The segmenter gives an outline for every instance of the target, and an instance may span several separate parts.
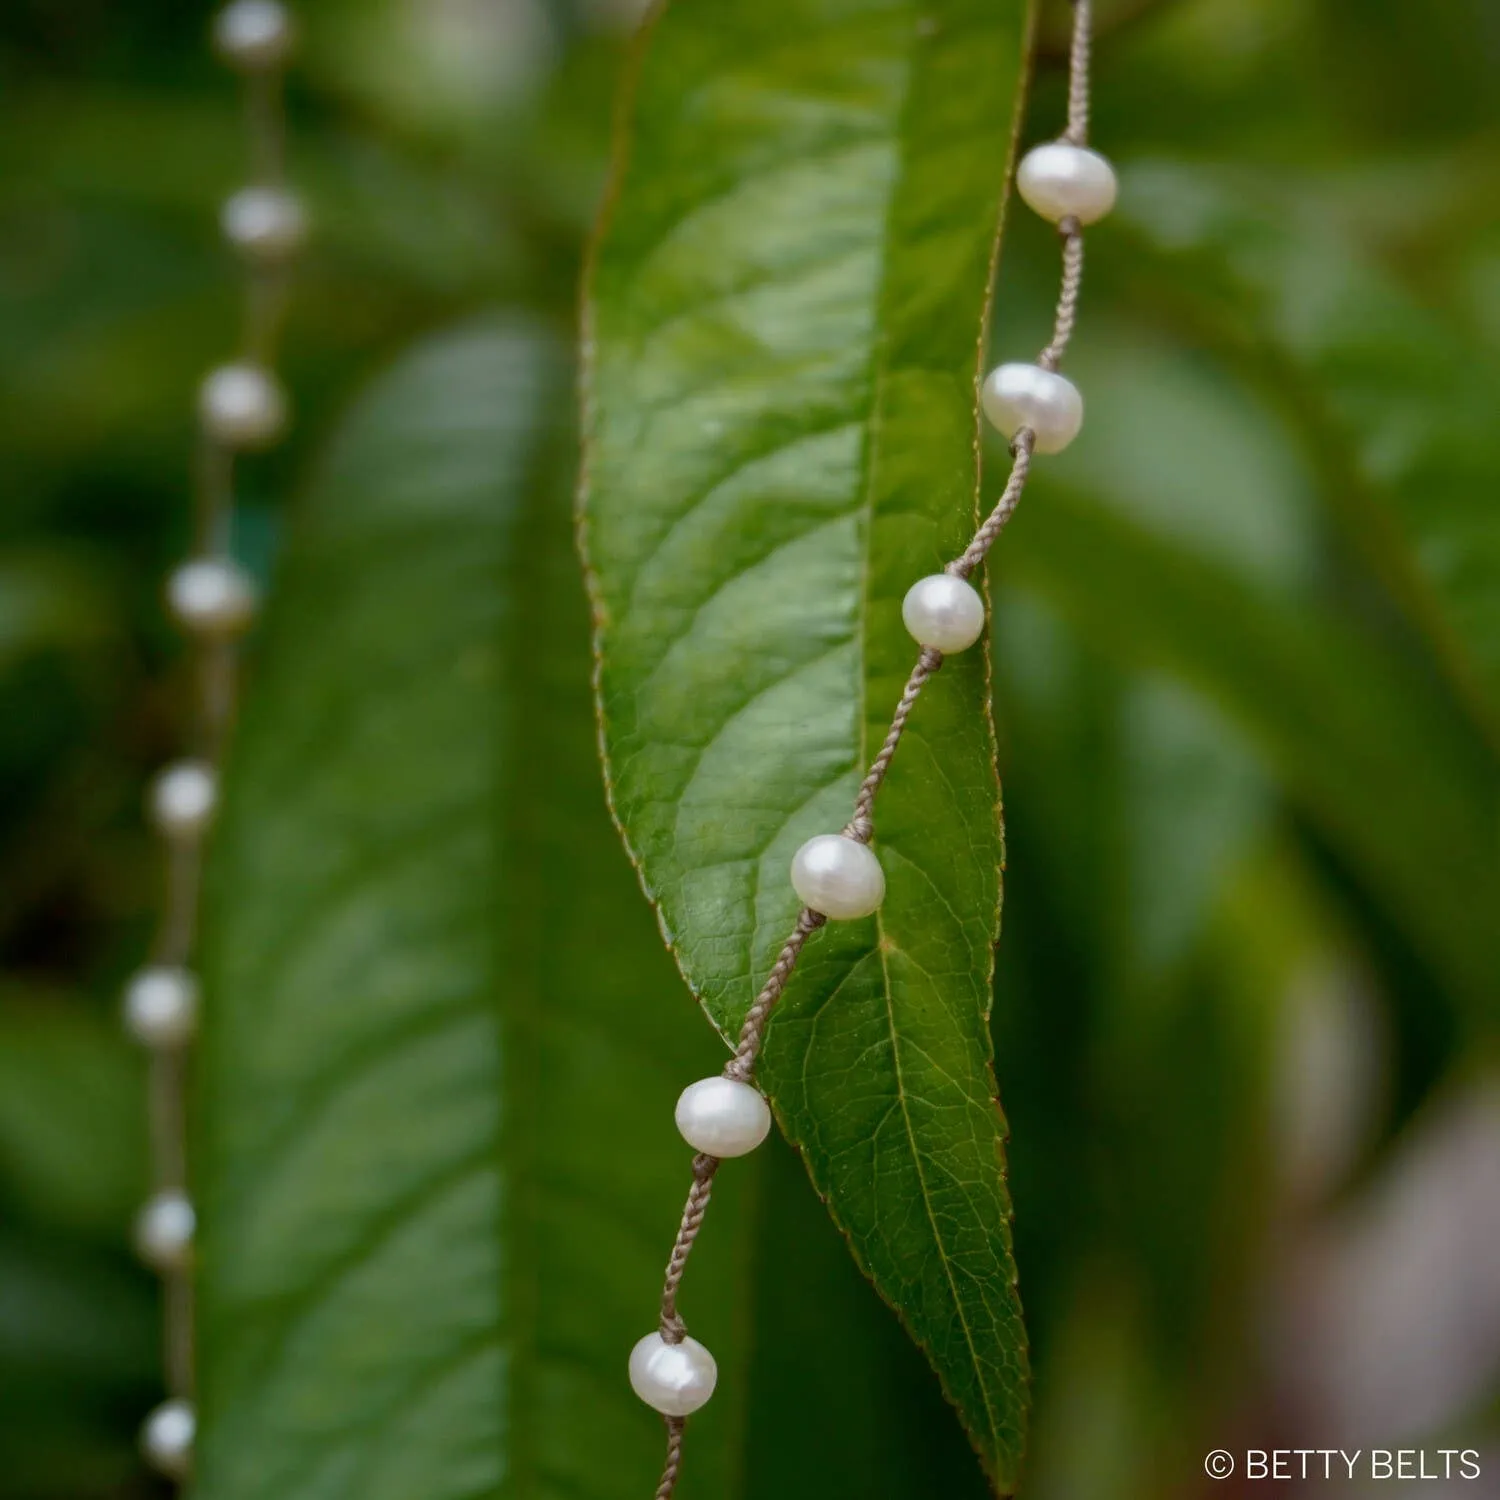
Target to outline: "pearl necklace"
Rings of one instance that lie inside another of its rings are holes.
[[[1013,465],[1000,499],[963,553],[938,574],[916,580],[903,599],[902,620],[921,649],[882,745],[857,793],[853,815],[841,833],[816,835],[797,849],[789,879],[804,908],[744,1021],[735,1053],[720,1075],[690,1084],[675,1106],[676,1127],[695,1152],[690,1191],[666,1271],[659,1326],[636,1343],[628,1361],[629,1381],[641,1399],[664,1416],[668,1434],[667,1459],[654,1500],[671,1500],[680,1472],[685,1419],[711,1399],[717,1380],[716,1360],[702,1344],[689,1336],[677,1308],[677,1290],[708,1206],[713,1179],[722,1160],[747,1154],[762,1143],[772,1127],[771,1110],[752,1080],[767,1023],[809,937],[825,923],[873,915],[885,897],[885,876],[872,849],[874,802],[921,690],[948,654],[969,648],[985,630],[984,598],[968,581],[1016,509],[1035,455],[1059,453],[1079,434],[1084,404],[1076,386],[1057,371],[1074,329],[1083,262],[1083,227],[1104,217],[1115,204],[1116,177],[1107,159],[1087,148],[1091,0],[1073,0],[1067,126],[1061,138],[1031,150],[1018,165],[1016,185],[1021,198],[1039,215],[1057,225],[1062,241],[1063,275],[1051,339],[1034,363],[1003,363],[984,380],[979,401],[986,417],[1010,442]]]
[[[197,1030],[201,992],[190,965],[195,950],[204,845],[218,803],[218,768],[236,697],[237,639],[253,620],[258,603],[253,583],[229,556],[236,456],[273,445],[287,428],[287,400],[269,369],[284,306],[290,266],[306,235],[301,202],[284,186],[281,77],[293,40],[290,18],[277,0],[233,0],[215,19],[212,38],[218,55],[245,79],[252,183],[228,199],[221,214],[222,233],[247,267],[245,342],[241,358],[212,371],[199,388],[199,446],[195,476],[194,556],[170,574],[165,591],[169,614],[191,640],[198,668],[193,754],[164,768],[150,788],[147,813],[165,848],[167,883],[161,923],[149,963],[128,982],[124,997],[124,1023],[150,1054],[149,1098],[154,1190],[135,1220],[135,1248],[163,1281],[166,1399],[149,1414],[141,1431],[141,1450],[154,1469],[180,1483],[190,1478],[195,1434],[192,1264],[197,1215],[187,1191],[186,1109],[187,1049]]]

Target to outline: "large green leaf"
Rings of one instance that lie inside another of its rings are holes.
[[[601,710],[613,805],[682,970],[718,1028],[732,1036],[799,907],[786,874],[793,850],[811,833],[840,828],[915,656],[899,616],[904,589],[962,547],[976,515],[974,372],[1027,43],[1024,0],[682,0],[659,16],[641,58],[591,286],[584,515],[597,609]],[[952,660],[924,695],[878,805],[876,843],[890,887],[879,918],[828,927],[810,942],[769,1036],[761,1079],[856,1256],[931,1360],[996,1485],[1015,1483],[1027,1380],[987,1024],[1002,853],[984,655],[978,650]]]
[[[682,992],[611,829],[599,786],[589,694],[586,610],[571,543],[567,466],[556,451],[567,378],[550,344],[522,326],[488,322],[442,338],[408,359],[355,409],[311,494],[277,582],[266,647],[236,755],[213,881],[199,1170],[206,1217],[202,1278],[203,1493],[218,1500],[379,1495],[641,1500],[661,1465],[661,1429],[624,1378],[627,1349],[650,1326],[691,1156],[670,1122],[676,1090],[715,1067],[718,1045]],[[908,1495],[930,1477],[958,1497],[981,1482],[955,1425],[925,1420],[941,1402],[918,1359],[859,1281],[794,1163],[765,1152],[722,1186],[691,1272],[695,1328],[720,1357],[720,1392],[694,1424],[683,1495],[740,1497],[765,1480],[789,1500],[816,1500],[853,1476],[865,1494]],[[802,1347],[811,1338],[827,1360],[859,1360],[814,1429],[800,1420],[818,1364]]]
[[[212,1010],[203,1045],[202,1492],[219,1500],[337,1496],[640,1496],[660,1465],[660,1431],[624,1380],[627,1348],[648,1327],[688,1156],[669,1123],[675,1090],[710,1064],[611,835],[598,791],[587,699],[585,612],[569,554],[565,469],[542,437],[568,407],[564,364],[531,333],[500,326],[462,331],[414,356],[372,391],[345,427],[311,496],[278,582],[263,664],[239,742],[218,850],[205,977]],[[728,1492],[745,1348],[734,1298],[744,1197],[728,1191],[695,1270],[723,1356],[723,1398],[705,1418],[691,1462],[705,1493]]]

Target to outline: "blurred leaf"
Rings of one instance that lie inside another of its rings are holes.
[[[899,618],[911,578],[962,549],[974,516],[975,366],[1002,182],[1025,70],[1026,5],[947,0],[935,6],[802,0],[708,5],[690,0],[660,15],[644,52],[590,294],[586,525],[596,595],[602,720],[614,807],[684,974],[719,1029],[732,1035],[797,916],[787,863],[803,838],[841,827],[917,653]],[[1014,1486],[1024,1418],[1026,1371],[987,1024],[1001,846],[983,650],[955,657],[923,697],[880,800],[877,836],[889,893],[877,918],[827,927],[812,939],[771,1029],[761,1078],[855,1256],[931,1360],[996,1485]]]
[[[4,673],[13,663],[37,651],[57,647],[70,648],[96,641],[107,629],[108,617],[96,578],[65,553],[0,554],[0,674]]]
[[[129,1428],[159,1391],[156,1352],[160,1323],[149,1277],[129,1262],[123,1237],[113,1254],[86,1249],[59,1232],[18,1233],[8,1227],[0,1233],[0,1454],[0,1495],[26,1500],[55,1496],[67,1500],[91,1493],[120,1494],[122,1484],[140,1468]]]
[[[1019,819],[1035,832],[1029,850],[1081,951],[1096,964],[1095,979],[1116,991],[1123,1011],[1117,1024],[1134,1030],[1145,1019],[1125,997],[1148,1007],[1163,997],[1161,987],[1187,960],[1235,868],[1265,835],[1272,809],[1267,783],[1251,751],[1202,699],[1172,680],[1121,672],[1084,647],[1043,599],[1012,588],[1001,592],[996,608],[997,714],[1010,799],[1010,823]]]
[[[1287,387],[1282,397],[1323,451],[1330,496],[1342,506],[1349,531],[1423,628],[1494,742],[1500,748],[1500,541],[1500,463],[1494,439],[1494,413],[1500,401],[1500,360],[1454,331],[1400,290],[1329,224],[1322,194],[1303,204],[1289,193],[1165,165],[1142,165],[1130,171],[1122,198],[1139,236],[1160,258],[1131,263],[1134,277],[1149,276],[1154,296],[1188,306],[1197,317],[1267,360]]]
[[[630,884],[601,817],[589,819],[586,708],[550,713],[582,624],[555,557],[531,549],[562,520],[557,412],[565,407],[565,372],[554,345],[520,325],[463,331],[420,350],[371,391],[343,429],[294,535],[269,619],[263,677],[246,717],[220,841],[206,977],[215,1005],[204,1043],[203,1493],[217,1497],[317,1495],[332,1482],[377,1494],[473,1495],[512,1474],[519,1489],[638,1494],[659,1459],[659,1435],[623,1379],[629,1343],[649,1328],[667,1233],[684,1191],[685,1153],[662,1126],[695,1052],[653,996],[675,983],[649,931],[614,894]],[[696,1274],[727,1317],[736,1215],[731,1197]],[[708,1419],[696,1459],[713,1485],[723,1481],[708,1423],[727,1421],[740,1397],[740,1371],[726,1359],[722,1416]]]
[[[1157,320],[1093,316],[1068,367],[1083,391],[1100,395],[1089,406],[1087,435],[1046,466],[1044,475],[1107,505],[1183,549],[1275,593],[1306,598],[1321,582],[1323,525],[1315,477],[1290,438],[1286,422],[1217,353],[1177,343]],[[1046,291],[1038,288],[1035,304],[1046,307]],[[1048,268],[1056,253],[1047,245]]]
[[[65,203],[75,211],[86,206],[151,213],[157,228],[175,228],[183,240],[215,254],[214,268],[227,288],[234,273],[218,244],[217,209],[243,171],[242,129],[230,91],[208,95],[33,88],[12,102],[0,160],[5,169],[2,201],[17,218]],[[385,275],[433,292],[490,291],[525,261],[509,205],[471,175],[399,154],[374,131],[299,129],[289,169],[314,218],[313,256],[332,259],[345,269]]]
[[[1200,1462],[1253,1377],[1251,1303],[1274,1186],[1264,1124],[1271,1117],[1271,1059],[1288,972],[1306,959],[1303,931],[1288,932],[1261,872],[1281,824],[1264,778],[1238,731],[1176,681],[1119,667],[1031,591],[1003,585],[996,614],[997,706],[1007,792],[1007,936],[1000,948],[995,1017],[997,1067],[1013,1130],[1009,1150],[1020,1262],[1036,1371],[1036,1404],[1024,1495],[1144,1497],[1170,1493]],[[1038,497],[1007,538],[1007,552],[1028,519],[1051,499]]]
[[[752,1340],[742,1474],[736,1495],[748,1500],[770,1495],[780,1500],[907,1500],[933,1494],[945,1500],[981,1500],[992,1493],[924,1360],[854,1265],[796,1155],[774,1133],[757,1164],[755,1330]],[[706,1495],[697,1485],[696,1448],[689,1451],[685,1496]]]
[[[560,39],[551,0],[505,0],[501,4],[476,5],[459,0],[341,0],[330,0],[317,8],[310,31],[311,62],[321,80],[356,99],[378,118],[422,135],[459,142],[483,135],[499,135],[525,101],[541,87],[555,62]]]
[[[4,996],[5,1011],[0,1013],[0,1190],[32,1219],[123,1241],[131,1212],[146,1182],[145,1099],[142,1067],[119,1029],[64,1004],[13,993]]]
[[[1008,535],[1004,572],[1041,590],[1106,651],[1130,663],[1164,668],[1192,684],[1246,733],[1324,834],[1345,852],[1383,898],[1389,921],[1406,931],[1477,1022],[1494,1027],[1500,941],[1492,913],[1500,907],[1500,788],[1489,752],[1422,668],[1321,607],[1272,594],[1150,535],[1118,514],[1086,502],[1043,477],[1036,500]]]
[[[246,715],[217,851],[206,976],[213,1007],[202,1054],[202,1376],[205,1425],[201,1493],[217,1500],[342,1492],[441,1497],[496,1490],[637,1500],[660,1470],[661,1428],[625,1381],[628,1348],[654,1324],[664,1256],[687,1189],[689,1154],[670,1123],[675,1092],[723,1056],[683,996],[610,828],[599,789],[588,700],[587,632],[565,497],[565,371],[554,345],[526,324],[482,323],[431,342],[379,383],[347,421],[293,534],[268,621],[264,666]],[[831,1351],[870,1350],[865,1403],[830,1404],[780,1493],[805,1500],[836,1490],[849,1453],[881,1454],[900,1473],[974,1471],[956,1427],[909,1436],[904,1414],[937,1401],[879,1332],[884,1314],[861,1286],[829,1295],[820,1275],[779,1278],[764,1343],[748,1334],[759,1262],[778,1252],[786,1212],[807,1219],[802,1182],[780,1185],[754,1248],[758,1163],[722,1182],[688,1279],[694,1329],[720,1357],[720,1392],[692,1427],[689,1494],[741,1494],[749,1453],[748,1363],[766,1366],[754,1429],[783,1435],[804,1422],[780,1383],[797,1338],[818,1327]],[[812,1220],[825,1237],[810,1266],[841,1256],[831,1228]]]
[[[0,994],[0,1455],[0,1496],[64,1500],[114,1490],[139,1467],[134,1448],[118,1418],[145,1409],[157,1388],[158,1317],[151,1280],[129,1254],[129,1221],[146,1183],[143,1069],[118,1026],[97,1019],[65,996],[21,991],[12,986]]]

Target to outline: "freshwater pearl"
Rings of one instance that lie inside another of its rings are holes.
[[[811,909],[835,920],[845,920],[868,916],[878,908],[885,895],[885,880],[879,861],[868,847],[841,834],[816,835],[799,848],[791,864],[791,882],[798,896]]]
[[[217,777],[212,767],[205,762],[186,760],[169,765],[157,778],[150,793],[150,810],[153,821],[161,833],[170,838],[189,839],[201,836],[211,823],[217,803]]]
[[[149,1414],[141,1430],[140,1443],[144,1455],[153,1467],[171,1479],[184,1480],[191,1472],[196,1423],[194,1406],[185,1400],[175,1398],[162,1403]]]
[[[676,1124],[685,1141],[697,1151],[720,1158],[739,1157],[753,1150],[763,1142],[770,1130],[772,1121],[769,1105],[759,1091],[745,1082],[720,1076],[703,1079],[688,1086],[679,1097],[675,1112]]]
[[[248,260],[261,265],[278,265],[293,257],[304,244],[307,228],[305,213],[298,197],[288,190],[271,186],[254,185],[241,189],[225,201],[221,213],[221,228],[228,243]]]
[[[287,11],[275,0],[233,0],[216,17],[213,27],[213,43],[222,58],[235,68],[250,71],[272,68],[283,64],[289,55],[292,42],[292,27]]]
[[[658,1332],[653,1332],[638,1341],[632,1350],[629,1361],[629,1379],[634,1392],[651,1407],[666,1416],[684,1417],[701,1408],[712,1396],[717,1380],[716,1362],[706,1348],[692,1337],[686,1337],[678,1344],[668,1344]]]
[[[174,1047],[186,1044],[195,1033],[199,1006],[199,989],[195,977],[183,968],[162,965],[146,968],[135,975],[127,985],[124,998],[124,1017],[127,1030],[138,1041],[151,1047]]]
[[[232,635],[246,628],[253,619],[257,604],[256,590],[249,577],[231,562],[215,559],[198,559],[182,564],[169,578],[167,589],[168,606],[175,619],[186,629],[206,635]]]
[[[287,413],[285,397],[275,379],[258,365],[236,362],[211,371],[199,389],[199,414],[206,430],[218,442],[229,448],[248,449],[265,447],[275,442],[285,429]]]
[[[1078,435],[1083,419],[1083,400],[1076,386],[1064,377],[1033,364],[1009,362],[998,367],[986,378],[981,395],[983,410],[990,421],[1006,438],[1012,438],[1024,426],[1034,431],[1036,452],[1046,454],[1061,452]]]
[[[1059,141],[1037,146],[1022,159],[1017,172],[1017,186],[1022,199],[1042,217],[1055,223],[1072,216],[1082,225],[1090,224],[1106,216],[1116,203],[1117,181],[1111,165],[1103,156],[1087,148]]]
[[[981,595],[965,580],[946,574],[935,574],[919,579],[906,593],[902,607],[902,617],[908,631],[919,644],[946,653],[961,651],[972,645],[984,631],[985,609]]]
[[[190,1264],[196,1221],[194,1208],[186,1195],[178,1190],[165,1190],[150,1198],[137,1215],[134,1230],[135,1247],[143,1262],[158,1272],[183,1270]]]

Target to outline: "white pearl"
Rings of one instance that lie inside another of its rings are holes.
[[[878,908],[885,895],[885,879],[879,861],[868,847],[841,834],[815,836],[800,847],[791,864],[791,879],[794,889],[806,906],[832,919],[845,920],[868,916]]]
[[[175,618],[186,629],[207,635],[232,635],[246,628],[254,617],[257,604],[256,590],[249,577],[231,562],[215,559],[198,559],[182,564],[169,578],[167,589],[168,607]]]
[[[679,1097],[675,1112],[676,1124],[685,1141],[697,1151],[720,1158],[738,1157],[752,1151],[764,1141],[772,1125],[771,1112],[765,1099],[756,1088],[737,1079],[717,1076],[703,1079],[688,1086]]]
[[[194,1406],[185,1400],[174,1398],[163,1403],[153,1410],[144,1423],[140,1437],[141,1450],[152,1466],[164,1475],[177,1480],[185,1479],[191,1472],[196,1423]]]
[[[1085,226],[1105,217],[1114,206],[1117,195],[1117,177],[1105,157],[1087,148],[1059,141],[1037,146],[1022,159],[1017,172],[1017,186],[1023,200],[1042,217],[1055,223],[1072,216]]]
[[[220,55],[235,68],[249,70],[273,68],[283,63],[289,55],[293,38],[290,19],[285,9],[275,0],[233,0],[216,17],[213,27],[213,42]]]
[[[290,191],[277,187],[256,185],[241,189],[226,200],[221,213],[221,226],[226,239],[232,247],[252,262],[265,265],[277,265],[293,257],[303,245],[307,230],[306,218],[300,199]]]
[[[659,1332],[653,1332],[638,1341],[632,1350],[629,1361],[629,1377],[632,1388],[643,1401],[665,1416],[684,1417],[701,1408],[712,1396],[717,1380],[716,1362],[706,1348],[692,1337],[686,1337],[678,1344],[668,1344]]]
[[[1083,400],[1076,386],[1063,376],[1030,363],[1006,363],[996,368],[985,381],[981,395],[983,408],[989,420],[1006,438],[1012,438],[1024,426],[1034,432],[1036,451],[1045,455],[1060,452],[1077,436],[1083,421]]]
[[[286,400],[278,384],[268,372],[253,363],[237,363],[223,366],[211,372],[201,385],[199,397],[200,418],[209,434],[224,446],[237,449],[266,447],[277,440],[285,429],[287,417]]]
[[[134,1230],[135,1245],[142,1262],[158,1272],[182,1270],[190,1264],[196,1221],[195,1211],[188,1197],[180,1190],[165,1190],[150,1198],[137,1215]]]
[[[211,823],[217,804],[217,778],[212,766],[200,761],[181,761],[168,766],[156,779],[150,794],[150,810],[153,821],[161,833],[170,838],[190,839],[202,836]]]
[[[199,1005],[199,989],[195,976],[181,967],[155,966],[140,971],[127,984],[124,999],[124,1024],[135,1039],[150,1047],[172,1047],[184,1045],[195,1034]]]
[[[947,653],[961,651],[974,644],[985,628],[985,608],[981,595],[965,580],[946,574],[936,574],[919,579],[906,593],[902,607],[902,617],[908,631],[919,644]]]

